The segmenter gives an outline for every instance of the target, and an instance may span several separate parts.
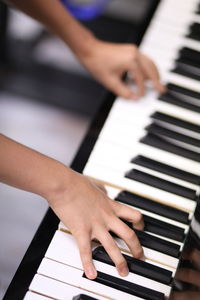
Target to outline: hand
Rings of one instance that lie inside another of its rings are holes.
[[[117,95],[129,99],[136,99],[144,95],[145,89],[145,81],[150,80],[157,91],[161,93],[165,91],[164,87],[160,82],[158,70],[152,60],[140,52],[138,48],[134,45],[126,44],[117,44],[109,43],[101,41],[95,39],[90,45],[91,50],[84,55],[82,54],[78,56],[81,62],[91,73],[95,78],[107,88]],[[127,86],[127,84],[122,81],[122,77],[125,72],[129,72],[130,77],[134,80],[138,90],[134,91]]]
[[[128,270],[126,262],[109,231],[112,231],[125,241],[135,258],[139,258],[143,255],[143,251],[135,232],[119,219],[120,217],[134,223],[135,228],[143,229],[143,222],[141,214],[137,211],[126,206],[118,203],[108,198],[100,186],[89,180],[84,176],[73,171],[71,171],[70,179],[71,184],[55,195],[48,198],[49,202],[52,208],[60,219],[69,229],[75,238],[78,245],[83,266],[86,276],[91,279],[95,278],[97,274],[92,261],[91,240],[96,239],[102,244],[115,264],[120,275],[125,277],[128,273]]]
[[[187,268],[180,268],[177,272],[175,278],[177,280],[192,284],[195,288],[195,289],[182,292],[172,292],[170,299],[171,300],[189,300],[191,299],[196,300],[200,299],[200,251],[196,249],[194,249],[189,253],[184,254],[183,258],[191,261],[195,267],[195,269]]]

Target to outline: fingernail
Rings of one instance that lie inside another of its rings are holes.
[[[97,275],[97,273],[94,267],[92,267],[88,268],[86,271],[85,269],[86,276],[90,279],[95,279]]]
[[[120,270],[119,271],[120,275],[123,276],[123,277],[128,275],[129,274],[129,270],[128,267],[125,267]]]

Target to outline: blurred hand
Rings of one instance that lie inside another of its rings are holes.
[[[87,55],[82,55],[78,56],[81,62],[90,72],[96,79],[115,94],[124,98],[131,99],[136,99],[144,95],[145,89],[145,81],[150,80],[157,91],[161,93],[165,91],[164,86],[160,83],[159,74],[157,69],[153,61],[149,58],[140,52],[138,48],[134,45],[128,44],[119,44],[109,43],[101,41],[95,39],[91,45],[91,49]],[[129,72],[129,77],[131,77],[135,83],[137,88],[134,92],[127,84],[122,81],[122,76],[126,73],[124,72]]]
[[[91,240],[96,239],[102,244],[115,264],[120,275],[125,277],[128,273],[128,270],[126,262],[109,231],[114,232],[118,236],[125,241],[134,257],[139,258],[143,256],[143,250],[135,233],[123,222],[118,218],[122,218],[132,222],[136,229],[143,229],[143,222],[141,214],[137,211],[110,199],[106,195],[103,188],[99,185],[89,180],[84,176],[73,171],[71,171],[70,179],[71,184],[55,195],[51,195],[48,200],[52,208],[60,219],[69,229],[75,238],[78,245],[83,266],[86,276],[91,279],[95,278],[97,274],[92,261]]]
[[[197,269],[197,270],[192,269],[188,268],[180,268],[177,272],[175,278],[177,280],[192,284],[195,288],[197,290],[193,291],[175,292],[173,292],[170,298],[170,300],[188,300],[192,299],[195,300],[199,300],[200,298],[200,251],[194,248],[191,252],[184,255],[184,259],[190,260]]]

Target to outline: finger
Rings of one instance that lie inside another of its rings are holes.
[[[166,88],[161,84],[160,79],[159,73],[157,68],[153,61],[144,55],[145,54],[140,53],[138,57],[140,58],[138,60],[140,65],[143,70],[143,71],[147,78],[151,80],[153,84],[155,89],[159,92],[162,93],[166,91]]]
[[[79,249],[81,259],[84,271],[86,275],[89,279],[93,279],[96,278],[97,274],[96,270],[93,263],[92,258],[91,241],[89,235],[88,235],[84,232],[85,233],[78,235],[80,236],[75,236]]]
[[[120,97],[127,99],[132,99],[134,100],[138,98],[137,94],[125,83],[122,80],[120,76],[115,75],[115,77],[109,80],[106,85],[107,85],[108,89],[109,89],[115,94]]]
[[[123,276],[127,276],[129,272],[126,260],[125,259],[121,253],[120,250],[116,244],[114,240],[107,230],[106,227],[104,230],[100,230],[99,229],[97,238],[103,246],[111,259],[114,263],[116,267],[119,274],[119,275]]]
[[[135,63],[134,64],[134,65],[130,70],[132,78],[133,78],[137,88],[137,93],[136,95],[139,99],[139,97],[144,96],[145,88],[145,81],[143,73],[140,67]]]
[[[112,227],[109,229],[113,232],[123,240],[124,240],[134,257],[139,258],[141,258],[143,255],[143,250],[141,245],[134,231],[130,228],[122,221],[120,219],[116,218],[112,223]]]
[[[141,230],[145,229],[144,228],[144,223],[142,215],[139,211],[122,204],[112,200],[111,204],[113,208],[116,215],[120,218],[125,219],[128,221],[132,222],[135,228]]]

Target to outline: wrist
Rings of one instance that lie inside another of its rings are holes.
[[[52,208],[59,203],[59,200],[62,199],[62,195],[66,194],[69,195],[72,185],[74,174],[75,172],[66,166],[59,162],[56,162],[56,165],[49,172],[49,174],[46,179],[46,184],[44,184],[40,193],[42,197],[44,197]]]
[[[72,44],[71,47],[71,48],[76,56],[80,61],[82,63],[84,63],[84,60],[91,56],[97,43],[98,43],[98,39],[93,35],[93,33],[83,28],[83,30],[80,34],[77,40],[75,39]],[[80,37],[81,35],[81,39]]]

